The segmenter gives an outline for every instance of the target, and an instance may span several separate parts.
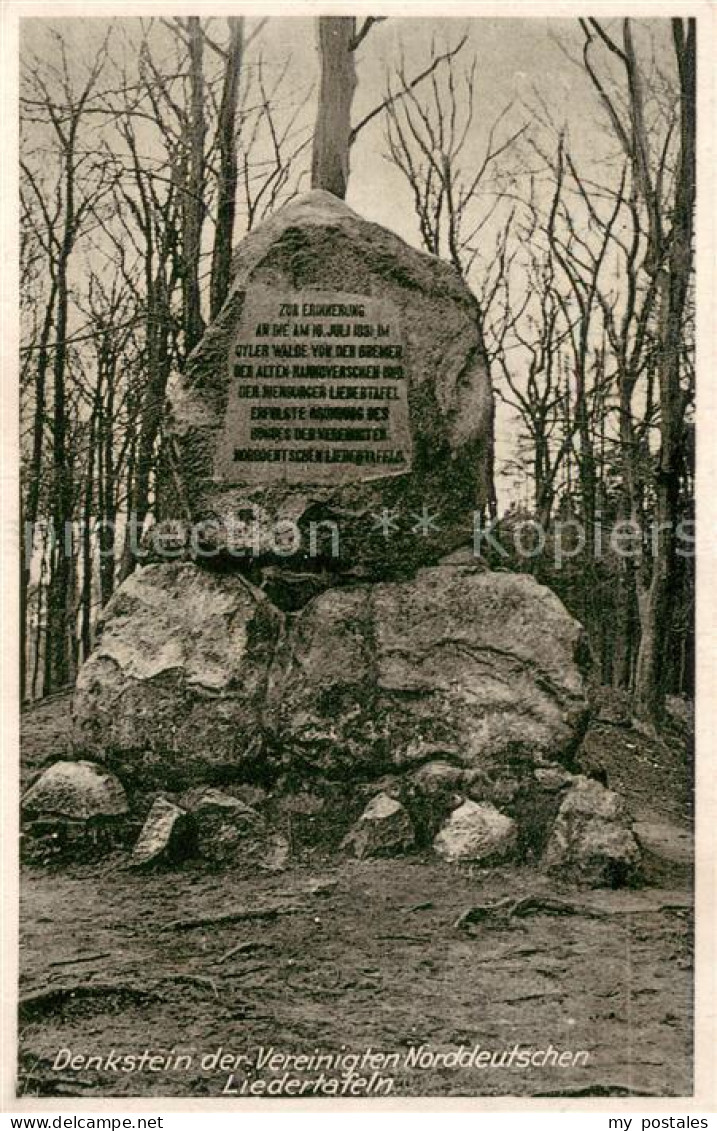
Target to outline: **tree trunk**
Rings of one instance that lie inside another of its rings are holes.
[[[47,653],[48,644],[47,633],[47,598],[48,586],[47,581],[49,566],[48,558],[51,542],[48,525],[44,524],[40,550],[40,575],[38,580],[36,614],[37,620],[31,689],[31,698],[35,701],[44,690],[44,677],[42,687],[40,683],[40,672],[42,664],[44,672],[44,658]]]
[[[56,293],[56,282],[53,277],[39,341],[37,366],[35,374],[35,406],[33,424],[32,454],[29,468],[27,493],[24,508],[21,503],[23,526],[21,543],[20,615],[21,619],[22,641],[20,661],[20,692],[24,699],[26,692],[27,604],[31,565],[35,542],[35,536],[39,507],[47,387],[47,373],[49,366],[48,346],[53,322]]]
[[[53,451],[52,520],[55,543],[54,562],[48,596],[48,633],[51,647],[48,659],[50,680],[53,690],[67,684],[70,674],[69,639],[69,608],[71,573],[71,555],[73,551],[72,518],[72,473],[66,442],[67,422],[65,398],[65,376],[69,291],[67,273],[69,260],[74,240],[74,191],[71,152],[68,156],[68,173],[66,187],[64,233],[57,270],[57,289],[56,334],[53,367],[54,389],[52,427]]]
[[[657,472],[653,566],[649,589],[640,597],[640,615],[642,634],[636,669],[635,706],[637,716],[646,721],[658,719],[662,711],[666,689],[666,652],[674,595],[674,568],[676,527],[679,520],[679,471],[683,447],[684,396],[680,385],[682,336],[685,306],[692,272],[696,144],[696,46],[695,20],[689,19],[686,37],[681,19],[674,19],[673,30],[680,79],[681,101],[681,142],[675,189],[674,211],[667,263],[659,266],[659,347],[658,370],[661,446]]]
[[[114,589],[116,534],[115,530],[117,511],[115,497],[116,490],[113,445],[114,387],[115,368],[108,375],[106,400],[101,401],[99,408],[98,437],[98,507],[100,522],[98,542],[100,558],[100,602],[103,606],[109,599]]]
[[[342,199],[346,196],[349,167],[352,104],[357,81],[353,48],[356,20],[352,17],[318,17],[319,48],[321,63],[321,77],[317,117],[313,141],[311,187],[315,189],[323,189]]]
[[[232,249],[235,218],[238,169],[237,154],[236,121],[244,29],[244,17],[230,17],[228,21],[230,36],[225,69],[218,123],[219,171],[217,181],[217,210],[212,259],[210,290],[210,318],[214,320],[223,304],[229,289]]]
[[[199,17],[190,17],[188,21],[190,90],[189,136],[186,140],[188,152],[188,166],[184,191],[183,273],[185,352],[187,356],[203,336],[204,328],[201,312],[201,296],[199,278],[199,264],[201,249],[201,234],[204,215],[204,151],[206,127],[204,112],[203,38]]]
[[[89,424],[88,452],[83,507],[82,540],[82,580],[81,603],[81,631],[82,659],[86,660],[91,650],[92,642],[93,555],[92,550],[94,483],[95,448],[98,412],[98,402],[101,396],[101,369],[99,369],[94,403]]]

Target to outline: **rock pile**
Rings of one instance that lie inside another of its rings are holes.
[[[359,859],[403,855],[429,849],[453,865],[464,862],[488,867],[503,862],[523,859],[520,818],[514,805],[508,813],[487,800],[477,800],[469,794],[486,795],[485,780],[477,789],[475,774],[446,763],[427,763],[417,771],[377,782],[368,804],[352,824],[350,802],[341,808],[345,812],[342,851]],[[174,866],[196,858],[209,866],[249,872],[282,870],[290,860],[294,827],[291,818],[302,812],[322,822],[335,807],[312,794],[263,795],[257,809],[230,793],[211,787],[196,787],[173,799],[162,793],[154,797],[131,852],[130,865],[137,868]],[[562,774],[556,819],[546,821],[539,840],[546,845],[541,862],[545,870],[582,885],[615,887],[638,881],[641,852],[624,805],[616,794],[594,781],[560,771],[559,767],[545,767],[534,770],[536,791],[541,783],[554,798],[557,778]],[[94,853],[124,846],[136,824],[124,822],[128,809],[125,791],[117,779],[101,767],[87,762],[59,762],[44,772],[23,799],[24,827],[31,840],[53,835],[57,852]],[[648,849],[656,837],[639,827]],[[293,847],[301,854],[303,843],[300,836]],[[105,838],[98,840],[98,829],[104,830]]]

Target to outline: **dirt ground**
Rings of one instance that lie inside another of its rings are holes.
[[[52,1096],[233,1096],[257,1077],[281,1087],[284,1071],[225,1067],[233,1056],[255,1060],[261,1048],[290,1053],[399,1052],[399,1067],[384,1071],[392,1096],[599,1095],[683,1096],[692,1093],[692,893],[684,871],[662,870],[660,885],[625,891],[580,891],[559,886],[531,868],[460,868],[428,856],[378,861],[328,860],[317,852],[278,875],[244,878],[195,865],[141,876],[128,870],[124,854],[105,858],[100,864],[25,868],[22,880],[19,1095]],[[583,758],[625,793],[636,817],[689,829],[689,784],[683,738],[648,739],[626,724],[597,717],[587,736]],[[67,731],[67,702],[60,699],[25,713],[23,747],[28,775],[60,755]],[[514,1047],[587,1053],[587,1064],[532,1066],[499,1059]],[[497,1054],[495,1066],[464,1067],[436,1062],[435,1053],[476,1047]],[[122,1071],[108,1055],[140,1057],[146,1048],[171,1060],[156,1070]],[[499,903],[499,908],[471,925],[455,922],[469,908]],[[61,1053],[102,1058],[102,1067],[72,1067]],[[412,1067],[410,1050],[425,1045],[429,1052],[427,1067]],[[304,1081],[319,1075],[309,1064],[294,1073]]]

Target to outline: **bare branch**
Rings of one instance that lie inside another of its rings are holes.
[[[368,17],[349,43],[349,51],[355,51],[371,30],[374,25],[385,21],[388,17]]]
[[[443,63],[455,57],[469,39],[466,33],[456,46],[437,56],[428,67],[416,76],[400,91],[395,94],[390,95],[374,108],[352,128],[350,135],[350,144],[354,141],[363,128],[391,104],[402,99],[412,90],[428,77]]]

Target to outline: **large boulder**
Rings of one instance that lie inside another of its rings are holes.
[[[286,864],[289,853],[289,843],[281,834],[268,828],[263,816],[240,799],[216,788],[195,787],[182,796],[180,804],[192,817],[198,855],[215,865],[240,869],[279,871]]]
[[[22,814],[31,819],[64,818],[75,821],[86,821],[122,817],[128,812],[128,803],[124,788],[116,776],[104,768],[89,761],[58,761],[44,771],[30,787],[22,799]]]
[[[287,644],[285,675],[274,686],[269,711],[286,767],[300,780],[310,776],[349,780],[369,780],[388,772],[407,772],[427,762],[446,760],[455,766],[480,769],[494,781],[530,773],[545,759],[569,763],[587,718],[587,700],[579,661],[583,644],[582,628],[566,611],[557,596],[528,576],[477,571],[468,567],[437,567],[420,571],[412,581],[334,589],[321,594],[297,614]]]
[[[55,763],[41,773],[21,799],[22,833],[21,847],[23,858],[34,863],[43,862],[60,855],[94,859],[100,853],[113,848],[124,839],[128,830],[128,801],[122,783],[103,767],[88,761],[63,761]]]
[[[195,525],[194,551],[208,559],[229,552],[240,568],[250,572],[257,562],[277,562],[284,568],[328,566],[330,572],[378,578],[407,575],[471,538],[473,511],[486,505],[490,489],[493,399],[476,298],[454,270],[439,259],[413,249],[388,230],[364,220],[328,192],[313,191],[288,204],[255,229],[240,244],[234,256],[232,286],[224,306],[170,387],[170,460],[175,466],[164,481],[163,512]]]
[[[215,575],[189,562],[150,566],[136,571],[125,581],[104,610],[98,644],[79,672],[73,706],[75,748],[117,768],[126,781],[175,789],[236,772],[261,746],[262,717],[270,666],[282,630],[283,614],[239,576]]]
[[[633,832],[641,850],[642,858],[641,872],[645,881],[661,886],[691,886],[693,881],[694,863],[694,834],[692,830],[663,821],[650,821],[645,820],[634,823]]]
[[[639,877],[640,849],[633,833],[631,820],[624,800],[620,795],[604,787],[599,781],[578,776],[564,797],[546,847],[543,862],[546,869],[565,879],[590,887],[618,887],[635,881]]]
[[[451,813],[447,821],[434,840],[434,848],[437,854],[451,862],[472,862],[493,863],[509,858],[514,854],[517,844],[517,829],[515,821],[488,803],[478,803],[468,799]]]

